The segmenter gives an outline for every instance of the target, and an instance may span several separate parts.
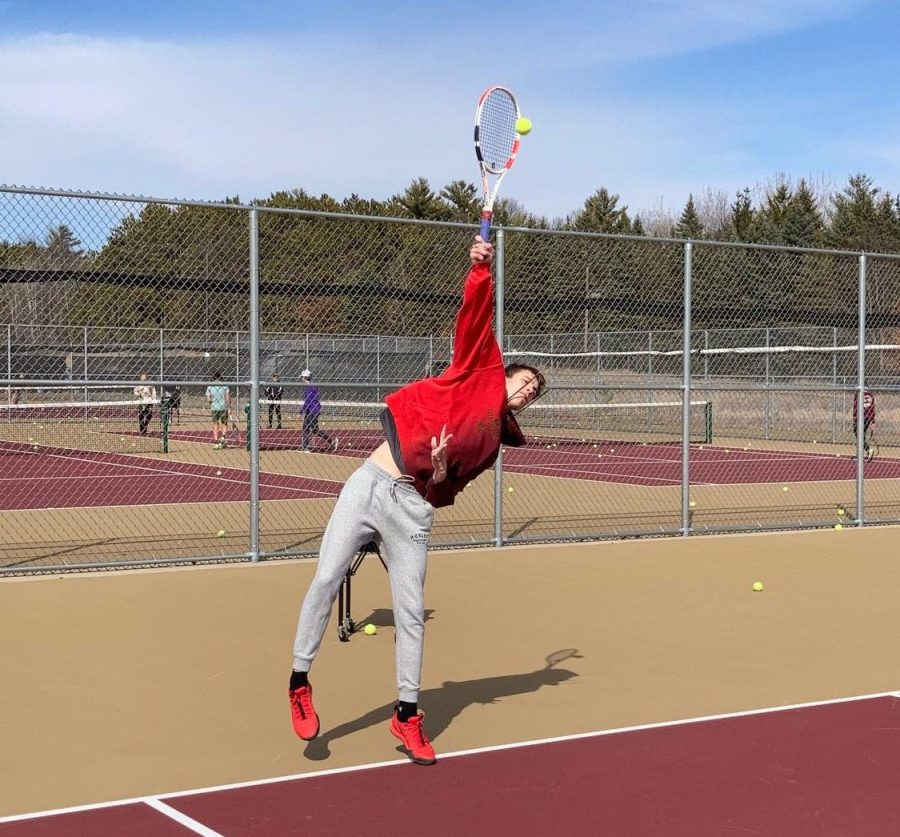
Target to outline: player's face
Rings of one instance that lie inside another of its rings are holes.
[[[507,395],[507,403],[511,410],[521,410],[535,399],[539,390],[539,382],[537,377],[531,372],[527,370],[518,370],[506,379]]]

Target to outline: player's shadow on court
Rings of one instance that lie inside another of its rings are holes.
[[[423,690],[420,694],[420,704],[427,708],[426,732],[432,740],[436,740],[462,711],[472,704],[490,704],[509,696],[534,692],[543,687],[558,686],[579,674],[570,670],[556,666],[565,659],[582,658],[575,648],[549,654],[545,665],[535,671],[459,682],[445,681],[441,687]],[[330,743],[375,725],[387,724],[392,716],[394,704],[390,703],[377,708],[354,720],[324,731],[306,746],[304,753],[310,760],[325,760],[331,756]]]

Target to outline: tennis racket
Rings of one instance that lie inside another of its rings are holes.
[[[475,149],[480,168],[484,201],[481,217],[481,237],[487,242],[490,231],[494,205],[502,180],[515,162],[521,139],[516,130],[516,122],[520,115],[517,100],[511,91],[504,87],[491,86],[482,93],[475,113],[474,139]],[[491,188],[488,176],[496,177]]]

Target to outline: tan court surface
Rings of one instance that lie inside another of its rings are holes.
[[[427,590],[428,622],[422,704],[438,753],[582,732],[900,689],[895,639],[900,635],[900,566],[897,527],[725,536],[431,553]],[[300,598],[316,566],[307,561],[9,579],[0,582],[0,625],[4,687],[0,742],[4,768],[0,791],[0,815],[4,815],[401,758],[386,725],[395,693],[387,577],[375,559],[368,559],[354,582],[353,616],[382,626],[378,634],[341,643],[330,625],[312,676],[323,725],[322,738],[306,746],[292,735],[286,695],[291,643]],[[578,648],[579,656],[548,670],[543,658],[562,648]],[[750,590],[755,579],[766,583],[762,594]]]

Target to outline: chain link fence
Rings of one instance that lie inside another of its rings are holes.
[[[3,188],[0,194],[0,355],[0,518],[3,522],[0,571],[8,573],[170,562],[235,561],[315,554],[340,486],[381,440],[379,415],[385,395],[413,379],[442,373],[452,358],[455,320],[473,227],[246,206]],[[507,359],[539,367],[550,384],[544,397],[519,417],[530,444],[502,452],[495,469],[474,481],[453,506],[438,513],[432,539],[434,547],[897,522],[900,518],[900,387],[900,260],[891,256],[519,229],[496,230],[497,333]],[[865,417],[854,418],[854,400],[864,388],[875,394],[877,414],[868,438],[856,439]],[[323,407],[317,427],[304,426],[303,404],[314,386]],[[227,390],[222,426],[213,422],[213,408]]]

